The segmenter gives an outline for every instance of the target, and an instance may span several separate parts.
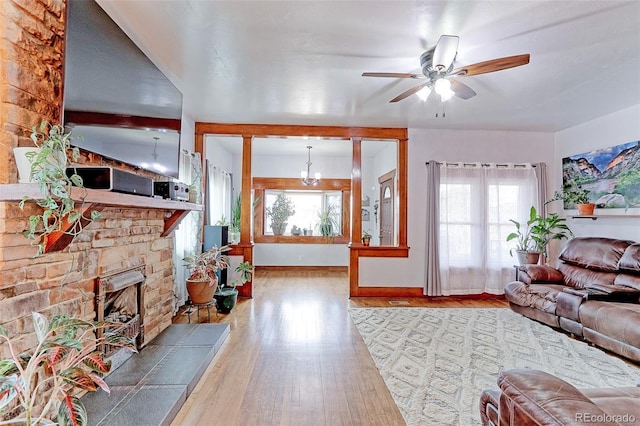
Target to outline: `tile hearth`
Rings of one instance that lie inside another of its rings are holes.
[[[125,362],[105,379],[111,390],[110,395],[103,391],[91,392],[81,398],[87,410],[90,425],[127,426],[131,425],[144,426],[169,425],[180,409],[219,349],[229,333],[229,324],[173,324],[154,339],[143,349]]]

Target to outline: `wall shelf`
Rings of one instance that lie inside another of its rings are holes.
[[[169,235],[179,224],[186,215],[192,211],[203,211],[205,206],[197,204],[115,192],[84,188],[72,188],[71,196],[76,200],[83,202],[82,211],[89,215],[91,211],[100,211],[109,206],[119,206],[129,208],[161,209],[170,211],[169,215],[165,218],[164,223],[163,237]],[[24,196],[35,199],[42,198],[37,183],[24,183],[22,184],[0,184],[0,202],[20,202]],[[62,232],[55,236],[52,235],[51,241],[47,241],[46,252],[57,251],[62,249],[70,243],[72,237]]]
[[[613,218],[617,219],[622,218],[640,218],[640,215],[632,214],[634,215],[616,214],[614,215],[570,215],[571,218],[576,219],[590,219],[595,221],[596,220],[600,218]]]

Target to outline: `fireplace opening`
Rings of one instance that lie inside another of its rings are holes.
[[[117,331],[131,338],[135,341],[137,349],[141,349],[144,344],[144,326],[143,321],[144,315],[143,286],[146,278],[144,274],[144,265],[134,268],[98,278],[96,293],[96,320],[119,324]],[[131,356],[132,352],[105,343],[102,348],[107,359],[112,361],[113,370]]]

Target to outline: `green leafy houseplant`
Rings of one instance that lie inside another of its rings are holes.
[[[103,343],[136,351],[135,342],[130,338],[116,332],[120,324],[91,322],[62,315],[55,316],[49,321],[40,313],[33,313],[32,316],[38,345],[32,350],[19,354],[15,352],[12,340],[8,336],[7,330],[0,326],[0,338],[8,347],[10,358],[0,361],[0,410],[5,411],[11,403],[20,405],[10,412],[2,424],[18,424],[22,425],[51,424],[54,419],[58,425],[87,425],[87,412],[81,401],[74,393],[78,391],[95,391],[99,388],[109,392],[109,388],[102,377],[111,370],[111,361],[105,361],[100,347]]]
[[[273,205],[265,209],[266,215],[271,221],[271,227],[274,235],[282,235],[286,228],[288,219],[295,214],[294,202],[283,193],[277,195]]]
[[[227,246],[218,247],[214,245],[210,249],[199,254],[194,254],[183,258],[184,265],[192,271],[186,283],[187,290],[192,303],[197,304],[206,304],[211,302],[214,293],[220,290],[216,273],[219,271],[228,267],[229,261],[228,257],[225,253],[231,248]]]
[[[580,204],[591,204],[589,197],[589,190],[584,189],[579,185],[575,181],[571,180],[564,185],[562,191],[555,191],[551,199],[547,200],[545,204],[562,199],[566,208],[571,208]]]
[[[216,308],[219,313],[230,313],[237,303],[238,293],[236,286],[238,283],[235,279],[231,284],[225,287],[219,286],[214,294],[214,298],[216,301]],[[245,261],[236,266],[235,271],[238,275],[239,283],[243,285],[248,282],[251,281],[254,269],[253,265],[249,261]]]
[[[330,204],[325,208],[318,212],[320,234],[326,237],[330,237],[334,235],[334,229],[339,229],[339,225],[337,216],[338,214],[336,207]]]
[[[71,133],[65,133],[63,127],[43,121],[39,128],[33,127],[30,138],[40,150],[27,153],[27,157],[31,164],[30,178],[37,183],[41,197],[33,200],[44,210],[39,214],[29,216],[29,229],[22,234],[27,238],[33,240],[38,247],[38,255],[43,254],[48,236],[56,232],[62,232],[74,236],[80,233],[87,224],[101,217],[100,212],[92,211],[89,217],[85,217],[71,196],[72,186],[83,188],[82,178],[75,173],[67,176],[67,168],[71,165],[67,154],[70,152],[74,162],[79,158],[79,149],[70,145]],[[20,209],[24,209],[25,203],[33,198],[25,195],[19,203]]]
[[[574,235],[566,224],[566,218],[559,217],[557,213],[552,213],[544,217],[538,214],[535,206],[531,206],[528,221],[522,224],[514,219],[509,220],[515,225],[516,231],[511,233],[507,236],[506,241],[516,240],[516,245],[510,252],[513,256],[513,251],[524,253],[537,253],[546,254],[546,250],[549,242],[555,239],[559,240],[567,238]]]

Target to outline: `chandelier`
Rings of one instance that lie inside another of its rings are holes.
[[[310,174],[310,166],[312,165],[310,155],[310,153],[312,146],[307,146],[308,152],[307,170],[305,171],[306,170],[301,171],[302,182],[306,185],[310,186],[311,185],[316,185],[319,181],[321,177],[321,175],[319,172],[315,172],[314,176],[314,180],[309,178]]]

